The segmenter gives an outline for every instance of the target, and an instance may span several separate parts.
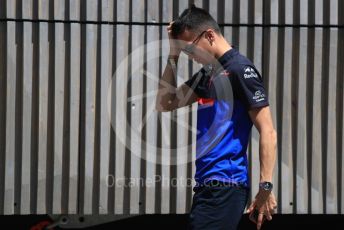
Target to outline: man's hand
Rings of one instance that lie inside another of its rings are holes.
[[[181,51],[180,46],[177,42],[176,37],[175,39],[172,35],[172,28],[173,20],[172,23],[171,21],[167,27],[168,36],[170,45],[170,56],[174,56],[177,57],[179,56]]]
[[[266,218],[269,222],[272,218],[272,216],[275,212],[277,205],[275,197],[273,193],[268,191],[259,190],[259,191],[255,197],[255,199],[251,204],[247,210],[247,213],[249,213],[249,217],[251,221],[257,224],[257,230],[261,229],[261,226]],[[256,218],[255,216],[256,213]]]
[[[172,26],[173,22],[171,22],[167,28],[168,35],[170,44],[170,51],[168,59],[167,64],[164,71],[162,76],[159,81],[159,88],[156,100],[156,110],[162,112],[166,112],[171,111],[184,106],[190,105],[195,102],[197,102],[198,96],[187,84],[182,84],[177,88],[176,74],[178,58],[180,54],[182,45],[186,43],[182,41],[172,38]]]

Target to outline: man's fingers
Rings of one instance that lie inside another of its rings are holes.
[[[252,202],[248,209],[247,208],[247,213],[248,213],[252,212],[255,206],[255,202]]]
[[[264,213],[259,213],[257,223],[257,230],[260,230],[263,223],[264,215]]]
[[[269,211],[271,215],[275,214],[275,210],[273,209],[272,209]]]
[[[173,20],[172,23],[171,21],[167,27],[167,31],[170,33],[172,28]]]
[[[257,222],[257,221],[254,216],[254,214],[252,211],[249,215],[249,218],[252,222],[256,224]]]
[[[272,213],[268,211],[266,211],[265,214],[266,219],[270,221],[271,219],[272,221]]]
[[[277,207],[276,205],[269,205],[269,209],[268,209],[271,214],[271,215],[275,214]]]
[[[171,21],[167,27],[169,29],[171,29],[171,27],[174,21],[172,21],[172,23]]]

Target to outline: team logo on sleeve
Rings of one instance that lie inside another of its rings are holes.
[[[259,90],[257,90],[254,95],[252,99],[256,101],[254,102],[259,102],[265,100],[265,94],[263,93]]]
[[[249,67],[245,67],[244,70],[244,78],[247,79],[254,78],[258,78],[258,76],[256,72],[253,68]]]

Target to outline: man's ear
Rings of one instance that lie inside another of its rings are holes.
[[[215,40],[215,33],[212,29],[208,29],[206,34],[206,38],[209,42],[211,44],[212,46],[212,44]]]

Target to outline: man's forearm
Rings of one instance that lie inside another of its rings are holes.
[[[156,109],[161,111],[164,110],[168,109],[168,106],[171,105],[176,95],[176,89],[177,85],[176,80],[177,67],[176,65],[178,61],[178,56],[169,56],[169,59],[173,59],[175,64],[175,65],[169,60],[168,60],[163,74],[160,80],[159,81],[159,87],[156,102]]]
[[[272,180],[273,173],[275,162],[276,156],[276,152],[277,136],[275,131],[273,130],[265,130],[267,131],[262,131],[260,134],[260,147],[259,151],[260,157],[260,181],[267,181],[271,182]]]

